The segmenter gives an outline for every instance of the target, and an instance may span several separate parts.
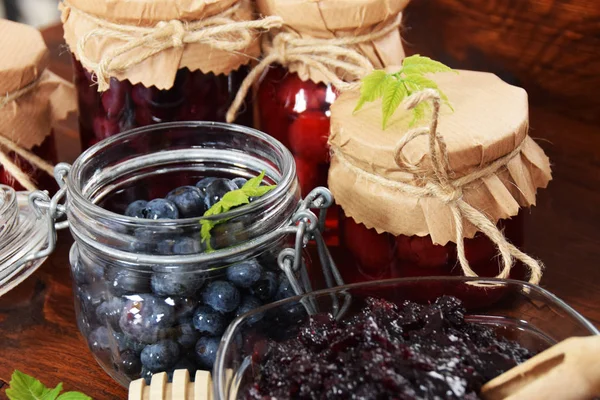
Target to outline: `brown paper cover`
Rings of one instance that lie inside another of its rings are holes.
[[[77,107],[75,93],[72,85],[50,72],[45,70],[49,59],[48,52],[40,32],[29,26],[0,19],[0,52],[4,55],[0,59],[0,93],[4,96],[8,96],[32,84],[34,85],[30,91],[0,107],[0,134],[8,138],[25,149],[30,149],[34,146],[41,144],[46,137],[51,133],[51,128],[55,121],[65,118],[69,112],[75,111]]]
[[[293,31],[302,37],[313,38],[330,38],[363,35],[388,24],[398,17],[410,0],[256,0],[258,11],[263,15],[276,15],[282,17],[286,26],[283,30]],[[399,29],[375,41],[367,42],[353,47],[358,52],[368,58],[376,69],[399,64],[405,56]],[[298,73],[301,79],[305,80],[310,79],[315,82],[327,82],[323,74],[316,70],[296,63],[292,63],[286,66],[290,71]],[[275,29],[271,35],[277,34]]]
[[[155,26],[158,22],[175,20],[190,22],[213,16],[230,8],[238,0],[148,0],[132,1],[110,0],[70,0],[61,4],[65,40],[73,52],[82,36],[101,28],[94,18],[100,18],[109,22],[137,26]],[[114,75],[119,80],[129,80],[132,84],[141,83],[147,87],[155,86],[160,89],[170,89],[174,83],[177,70],[186,67],[192,71],[199,70],[205,73],[228,74],[258,57],[260,53],[260,45],[258,39],[258,33],[254,33],[257,38],[247,50],[238,52],[228,52],[216,49],[205,43],[189,43],[182,47],[170,48],[155,55]],[[122,45],[121,41],[101,35],[87,43],[86,53],[90,59],[97,61],[107,52]],[[237,21],[253,20],[253,9],[250,0],[239,0],[240,7],[233,17]],[[134,49],[123,56],[131,57]],[[71,6],[85,13],[76,12]],[[135,50],[143,51],[143,47]]]
[[[473,182],[463,189],[463,199],[478,210],[482,211],[494,222],[517,215],[520,207],[535,205],[537,187],[546,187],[551,178],[550,163],[542,149],[528,136],[528,106],[527,93],[522,89],[505,83],[493,74],[461,70],[459,74],[441,73],[430,76],[448,97],[454,109],[442,105],[438,129],[447,144],[450,168],[455,178],[466,175],[499,158],[509,154],[522,144],[520,153],[496,173]],[[416,178],[433,174],[427,137],[423,136],[411,141],[405,148],[403,154],[408,162],[419,167],[418,173],[414,175],[399,167],[394,160],[394,149],[400,138],[413,127],[408,126],[413,115],[401,107],[396,111],[385,131],[381,125],[381,101],[369,103],[360,112],[352,113],[359,97],[359,92],[350,91],[341,95],[332,106],[330,144],[333,149],[337,149],[349,162],[367,172],[395,181],[418,184]],[[356,174],[332,154],[328,184],[337,202],[348,216],[370,228],[396,235],[431,235],[433,243],[443,244],[456,240],[455,228],[449,207],[434,197],[417,198],[381,185]],[[476,228],[465,220],[465,237],[474,237]],[[420,125],[426,125],[430,121],[423,121]]]

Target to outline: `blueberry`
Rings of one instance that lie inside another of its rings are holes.
[[[130,337],[144,343],[150,343],[155,342],[166,334],[175,321],[175,315],[174,308],[161,299],[147,294],[128,296],[128,299],[123,309],[119,323],[123,332]]]
[[[238,189],[240,189],[247,183],[247,179],[246,179],[242,177],[237,177],[233,179],[230,181],[236,185]]]
[[[217,311],[224,312],[230,312],[234,310],[238,307],[240,300],[240,294],[237,288],[230,283],[225,281],[213,281],[207,286],[203,292],[203,301]]]
[[[132,378],[139,376],[142,368],[141,362],[138,356],[133,352],[128,350],[121,353],[115,363],[115,366],[117,370],[122,372],[126,375]]]
[[[100,304],[96,309],[96,314],[98,321],[105,325],[110,326],[114,328],[119,326],[119,320],[124,304],[124,300],[118,297],[113,297],[108,300]]]
[[[194,346],[200,336],[199,332],[195,329],[191,319],[189,319],[180,321],[178,328],[179,332],[177,340],[178,344],[184,349],[188,349]]]
[[[172,248],[172,252],[177,255],[196,254],[200,253],[204,251],[204,247],[198,238],[196,239],[184,237],[176,240]]]
[[[163,296],[181,296],[185,297],[192,296],[200,289],[204,282],[204,278],[196,272],[188,272],[184,273],[176,272],[159,272],[152,274],[151,281],[152,290],[155,294]]]
[[[75,282],[80,285],[84,284],[91,283],[98,281],[102,279],[104,275],[104,270],[103,266],[92,262],[88,263],[78,260],[72,267],[72,275]]]
[[[265,271],[257,283],[254,284],[251,289],[252,294],[257,297],[260,301],[266,302],[272,299],[275,295],[277,291],[279,284],[276,273],[269,271]]]
[[[190,377],[190,381],[194,383],[195,374],[197,369],[195,364],[190,361],[186,358],[182,358],[172,369],[166,373],[170,382],[173,378],[173,374],[175,370],[180,370],[187,369]]]
[[[207,210],[211,207],[216,203],[221,200],[224,195],[229,192],[237,189],[237,186],[228,179],[224,178],[215,178],[206,188],[206,192],[205,203]]]
[[[239,287],[247,288],[250,287],[260,280],[263,270],[260,264],[256,260],[252,259],[253,260],[242,261],[227,268],[226,273],[227,279],[234,284]]]
[[[147,385],[150,385],[153,374],[153,372],[148,369],[144,366],[142,364],[141,374],[140,372],[140,377],[144,379]]]
[[[175,314],[175,318],[179,319],[191,317],[194,313],[194,311],[198,302],[196,299],[192,298],[172,296],[165,299],[165,303],[174,307]]]
[[[143,293],[150,292],[150,282],[149,275],[145,273],[127,269],[112,268],[107,273],[107,284],[110,290],[114,295],[119,296],[135,293]]]
[[[179,358],[180,352],[179,346],[173,340],[161,340],[154,344],[146,346],[141,353],[140,358],[143,365],[149,370],[154,372],[167,370],[168,369],[176,364]]]
[[[202,179],[196,183],[196,187],[200,189],[203,192],[201,193],[206,193],[207,186],[211,183],[217,179],[218,178],[212,177],[207,177]]]
[[[136,341],[128,337],[122,333],[116,332],[114,330],[112,334],[117,347],[119,351],[131,351],[136,354],[139,355],[145,346],[145,344]]]
[[[243,298],[240,305],[235,312],[235,316],[238,317],[249,312],[262,306],[262,304],[255,296],[248,295]],[[254,323],[258,321],[262,318],[262,314],[256,314],[250,318],[249,322]]]
[[[218,337],[201,337],[196,344],[195,351],[196,349],[196,359],[200,366],[208,370],[211,370],[214,364],[219,346],[220,338]]]
[[[92,319],[95,315],[95,309],[108,297],[105,289],[105,285],[101,282],[96,282],[88,285],[77,286],[76,290],[79,301],[79,305],[81,308],[81,312],[87,317]]]
[[[193,317],[193,324],[196,330],[202,333],[213,335],[221,335],[225,330],[227,326],[227,322],[225,317],[222,314],[210,307],[205,305],[200,305],[196,310]]]
[[[204,199],[205,195],[199,188],[192,186],[182,186],[168,193],[166,199],[175,204],[178,210],[180,218],[199,217],[203,215],[205,211]]]
[[[147,212],[146,218],[155,220],[160,219],[177,219],[179,216],[178,210],[175,204],[168,200],[159,198],[149,201],[146,206]]]
[[[161,255],[172,255],[173,253],[173,247],[176,241],[172,239],[166,239],[159,241],[156,246],[157,253]],[[143,251],[146,252],[148,251]]]
[[[108,328],[102,326],[97,328],[91,332],[88,338],[88,342],[91,350],[94,352],[101,350],[110,348],[110,333]]]
[[[125,211],[125,215],[130,217],[146,219],[147,218],[148,212],[147,206],[148,202],[144,200],[136,200],[128,205]]]
[[[285,274],[281,274],[279,278],[279,285],[277,291],[275,295],[275,300],[280,300],[295,296],[296,294],[293,289],[290,282]]]

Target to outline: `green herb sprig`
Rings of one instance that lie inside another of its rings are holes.
[[[10,388],[6,390],[6,394],[10,400],[92,400],[92,398],[80,392],[71,391],[62,393],[63,389],[62,383],[60,383],[53,389],[47,387],[37,379],[33,377],[16,370],[12,374],[11,380],[9,384]]]
[[[376,70],[362,79],[361,94],[354,112],[358,111],[367,103],[382,98],[382,126],[384,130],[390,118],[405,98],[421,90],[428,88],[438,90],[443,101],[451,107],[445,94],[440,91],[437,84],[423,75],[428,73],[447,72],[456,72],[449,67],[439,62],[417,54],[404,59],[400,70],[394,73],[387,73],[382,70]],[[420,103],[413,110],[413,118],[410,124],[411,126],[423,118],[429,105],[425,103]]]
[[[276,188],[277,185],[270,185],[260,186],[265,176],[265,171],[263,171],[257,176],[250,179],[239,189],[231,191],[225,194],[220,201],[216,203],[204,213],[204,217],[222,214],[233,208],[250,203],[250,197],[259,197]],[[201,236],[202,242],[206,244],[208,251],[213,251],[210,241],[211,235],[211,230],[217,225],[227,220],[201,220]]]

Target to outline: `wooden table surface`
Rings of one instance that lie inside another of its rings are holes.
[[[430,55],[454,67],[493,71],[509,81],[524,86],[531,95],[531,135],[536,138],[552,160],[554,178],[549,188],[538,193],[538,204],[525,217],[525,251],[545,261],[546,269],[542,286],[559,296],[596,324],[600,325],[600,98],[600,58],[596,51],[600,36],[600,5],[582,0],[538,0],[529,2],[510,0],[489,2],[484,0],[416,0],[406,12],[405,34],[408,52]],[[15,368],[33,375],[50,386],[63,381],[67,390],[82,390],[96,399],[126,399],[126,390],[115,383],[96,363],[76,327],[67,253],[72,242],[68,232],[60,232],[58,249],[38,271],[16,289],[0,299],[0,387],[4,386]],[[71,78],[70,57],[63,45],[61,28],[57,26],[43,30],[52,54],[51,69],[67,79]],[[79,151],[74,117],[59,129],[59,154],[64,161],[72,161]]]

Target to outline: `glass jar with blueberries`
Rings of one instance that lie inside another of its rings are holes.
[[[58,217],[65,214],[75,242],[70,253],[77,320],[80,331],[100,365],[122,385],[141,377],[149,380],[154,373],[179,369],[212,369],[222,334],[233,319],[265,304],[312,290],[308,271],[319,264],[324,268],[326,286],[343,283],[322,238],[322,219],[333,199],[325,188],[317,188],[302,200],[292,155],[283,145],[264,133],[240,126],[206,122],[177,122],[136,129],[107,139],[84,152],[73,165],[59,164],[55,173],[62,188],[51,201],[38,192],[33,193],[31,201],[41,213]],[[311,260],[303,248],[313,239],[317,242],[319,260]],[[318,217],[310,211],[318,209],[322,212]],[[299,311],[291,307],[290,316]]]

